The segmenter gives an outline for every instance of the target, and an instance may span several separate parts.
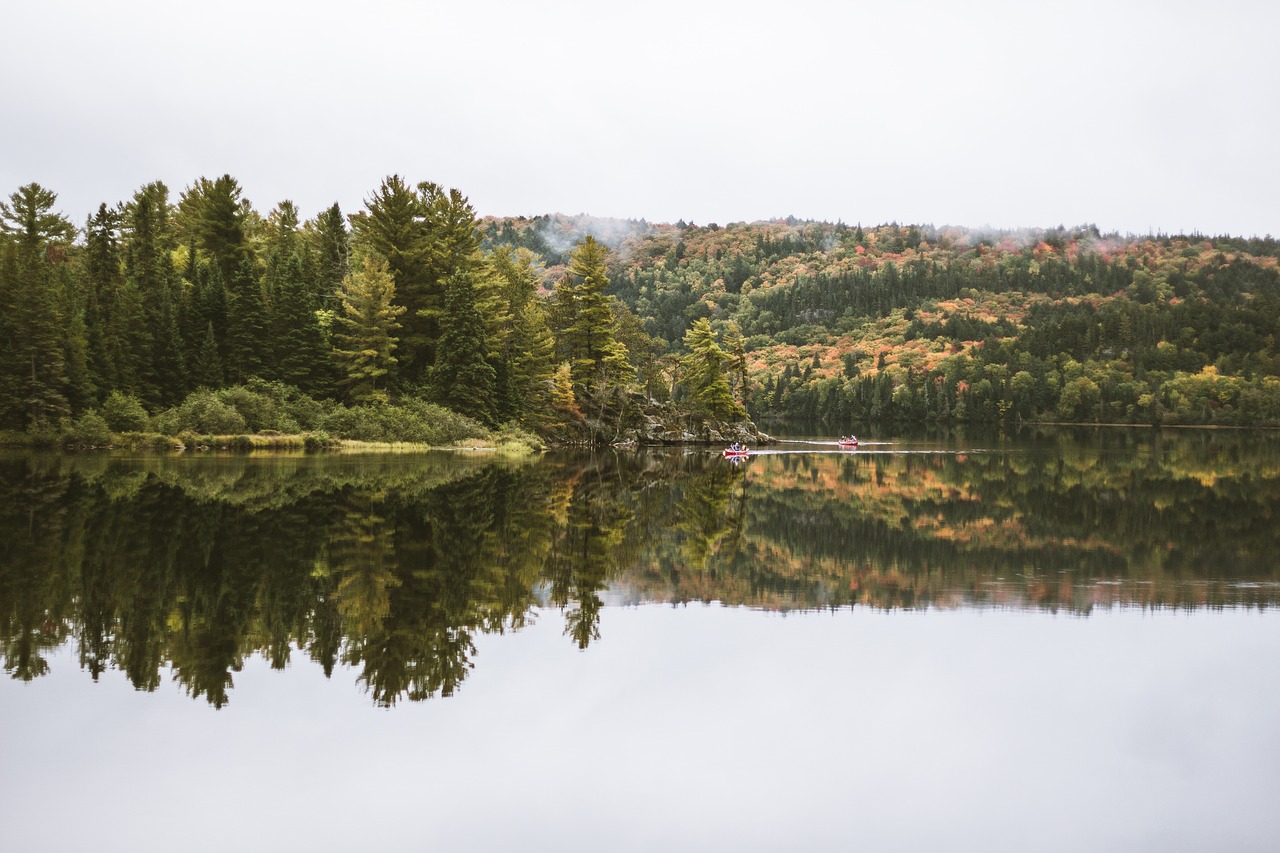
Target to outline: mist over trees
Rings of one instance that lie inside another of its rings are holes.
[[[638,400],[673,401],[690,417],[784,416],[832,421],[1029,421],[1280,425],[1280,251],[1275,240],[1188,235],[1106,236],[1091,226],[1008,232],[891,224],[868,227],[794,220],[704,226],[558,216],[479,218],[461,191],[389,175],[350,216],[335,204],[308,219],[287,199],[261,214],[231,175],[198,179],[176,195],[160,181],[144,185],[128,201],[101,205],[78,226],[58,209],[56,193],[33,182],[0,201],[0,429],[90,437],[122,429],[296,428],[390,436],[427,428],[412,419],[447,410],[485,428],[510,425],[556,440],[608,440],[597,424],[633,417]],[[264,399],[289,413],[267,418]]]

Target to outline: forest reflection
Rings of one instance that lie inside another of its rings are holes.
[[[563,618],[566,640],[583,649],[601,636],[605,603],[714,602],[775,610],[832,608],[1013,607],[1085,614],[1097,607],[1267,607],[1280,595],[1279,452],[1274,436],[1116,433],[1084,439],[1072,432],[972,443],[973,450],[902,448],[886,453],[781,453],[734,466],[706,452],[554,456],[534,461],[504,461],[439,454],[423,456],[120,457],[13,454],[0,456],[0,653],[7,674],[26,681],[47,673],[49,652],[70,642],[91,677],[118,668],[138,690],[155,690],[166,671],[192,696],[222,707],[246,658],[258,653],[279,669],[301,656],[324,668],[350,667],[377,704],[452,695],[474,665],[477,635],[515,630],[535,618]]]

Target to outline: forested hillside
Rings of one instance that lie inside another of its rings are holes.
[[[1009,232],[893,225],[866,227],[789,220],[763,223],[697,226],[605,222],[600,230],[618,235],[610,271],[612,292],[632,308],[671,359],[691,324],[702,318],[743,353],[744,375],[735,387],[752,414],[847,420],[1045,420],[1091,422],[1280,425],[1280,281],[1277,240],[1192,236],[1119,237],[1090,227]],[[487,221],[485,234],[527,246],[592,223],[564,218]]]
[[[54,191],[29,183],[0,203],[0,431],[84,445],[113,444],[121,434],[191,435],[278,432],[373,439],[454,440],[499,428],[521,430],[555,441],[609,442],[661,402],[685,422],[780,415],[833,421],[1028,421],[1280,425],[1280,275],[1276,240],[1191,236],[1118,237],[1089,228],[996,232],[890,224],[871,227],[796,221],[701,226],[561,216],[480,219],[460,191],[388,176],[350,216],[334,205],[308,219],[287,199],[263,214],[249,202],[233,177],[200,178],[174,196],[162,182],[147,184],[125,202],[103,204],[79,226],[58,209]]]

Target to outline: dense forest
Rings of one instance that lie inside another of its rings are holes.
[[[1090,227],[1009,232],[892,224],[867,227],[793,220],[701,226],[574,217],[480,218],[459,190],[389,176],[348,216],[336,204],[308,219],[287,199],[263,215],[247,200],[234,177],[197,180],[174,198],[163,183],[146,184],[129,201],[102,205],[79,226],[58,210],[56,193],[35,183],[21,187],[0,204],[0,427],[10,438],[89,445],[119,443],[122,436],[305,434],[320,445],[334,437],[441,442],[498,434],[598,442],[609,438],[599,425],[635,419],[645,402],[675,404],[686,417],[725,420],[782,416],[832,422],[1025,421],[1280,425],[1280,245],[1274,240],[1182,235],[1121,238]]]
[[[870,227],[789,220],[754,224],[642,226],[620,231],[610,270],[612,293],[644,319],[645,331],[676,353],[690,325],[705,318],[742,362],[729,380],[753,417],[776,415],[837,423],[868,421],[1016,422],[1031,421],[1193,424],[1280,425],[1280,243],[1273,239],[1207,238],[1201,235],[1129,237],[1102,234],[1094,227],[1007,232],[890,224]],[[544,221],[502,221],[488,224],[488,239],[497,242],[523,227],[539,235],[555,231]]]

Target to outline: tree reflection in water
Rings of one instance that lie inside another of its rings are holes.
[[[14,454],[0,457],[0,651],[7,674],[26,681],[48,673],[47,653],[71,641],[83,669],[96,679],[108,668],[120,669],[138,690],[156,690],[166,668],[187,693],[222,707],[247,656],[259,654],[281,669],[299,652],[331,674],[338,663],[352,668],[377,704],[453,695],[474,665],[477,635],[517,630],[549,604],[563,612],[568,640],[583,649],[600,638],[604,601],[712,601],[763,608],[1002,606],[1086,613],[1099,606],[1187,607],[1272,606],[1279,591],[1280,452],[1270,435],[1113,433],[995,439],[973,452],[778,455],[733,466],[704,453],[562,456],[521,463],[453,457],[228,457],[135,459]]]

